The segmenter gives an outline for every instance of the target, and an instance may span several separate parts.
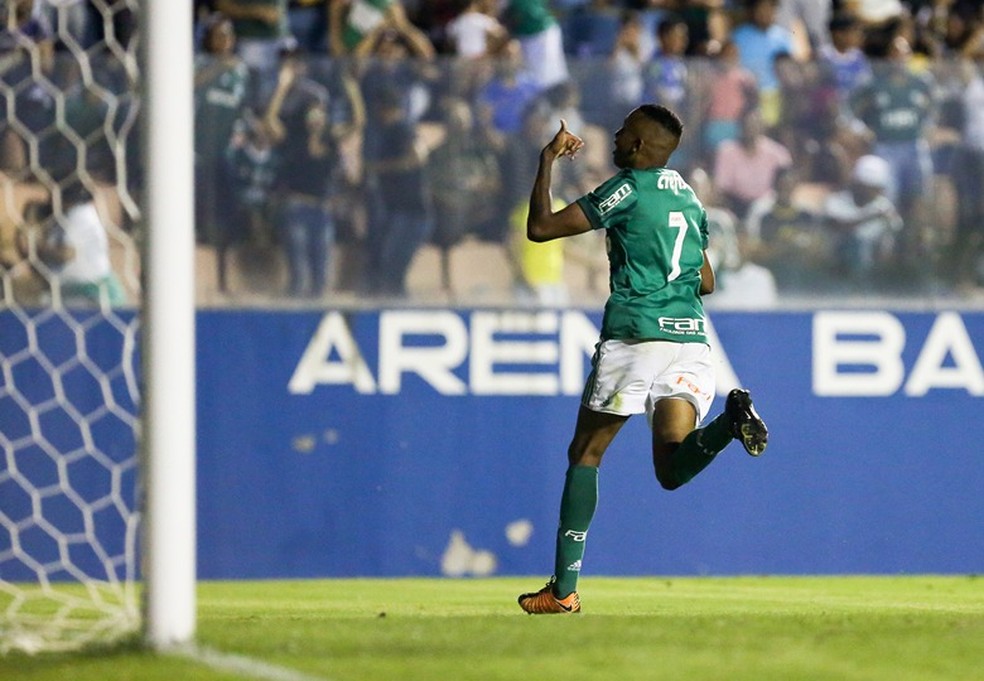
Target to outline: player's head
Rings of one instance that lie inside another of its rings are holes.
[[[661,105],[644,104],[633,110],[626,118],[622,126],[615,134],[615,147],[613,153],[613,161],[617,167],[638,169],[665,166],[673,152],[677,147],[683,132],[683,123],[675,113]]]

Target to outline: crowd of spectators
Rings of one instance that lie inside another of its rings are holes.
[[[437,249],[440,287],[454,289],[450,255],[460,243],[475,241],[502,246],[517,301],[565,305],[563,261],[584,256],[541,244],[537,253],[516,239],[540,149],[563,120],[587,142],[582,158],[557,169],[556,200],[569,202],[611,174],[610,137],[630,109],[643,102],[664,103],[680,113],[687,126],[683,145],[671,160],[710,207],[723,301],[745,307],[820,294],[979,294],[984,288],[984,6],[972,0],[195,0],[196,233],[201,247],[214,253],[218,291],[236,298],[229,267],[269,297],[329,301],[337,291],[389,299],[405,297],[413,261],[424,247]],[[114,181],[138,193],[140,177],[132,134],[123,153],[119,147],[132,117],[132,66],[107,47],[107,31],[127,50],[134,23],[130,11],[107,12],[102,0],[14,0],[1,38],[2,171],[13,178],[44,168],[48,183],[82,165],[95,180]]]

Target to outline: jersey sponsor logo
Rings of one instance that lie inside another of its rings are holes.
[[[687,188],[688,186],[684,179],[676,171],[669,171],[661,174],[657,181],[657,189],[662,190],[670,190],[676,193]]]
[[[658,321],[660,329],[667,334],[690,336],[691,335],[701,335],[705,333],[705,320],[701,318],[684,318],[660,317]]]
[[[629,184],[625,183],[616,189],[615,192],[599,204],[599,210],[602,215],[606,214],[618,205],[632,193],[632,190]]]

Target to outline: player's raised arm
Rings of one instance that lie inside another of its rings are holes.
[[[591,230],[591,225],[578,204],[571,204],[556,212],[552,210],[551,184],[553,163],[558,157],[567,156],[573,159],[584,144],[583,140],[569,131],[565,121],[561,118],[560,127],[554,138],[541,150],[538,169],[530,199],[529,213],[527,220],[527,238],[535,242],[549,241],[556,238],[583,233]]]

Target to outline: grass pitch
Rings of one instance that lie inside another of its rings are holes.
[[[263,582],[207,582],[199,585],[198,652],[187,656],[153,654],[133,645],[85,653],[0,657],[0,678],[4,681],[187,681],[260,678],[281,681],[517,681],[640,680],[737,681],[804,680],[975,681],[984,678],[984,579],[969,576],[861,577],[607,578],[588,576],[580,580],[583,614],[571,616],[526,616],[515,603],[516,594],[543,586],[537,578],[267,581]]]

